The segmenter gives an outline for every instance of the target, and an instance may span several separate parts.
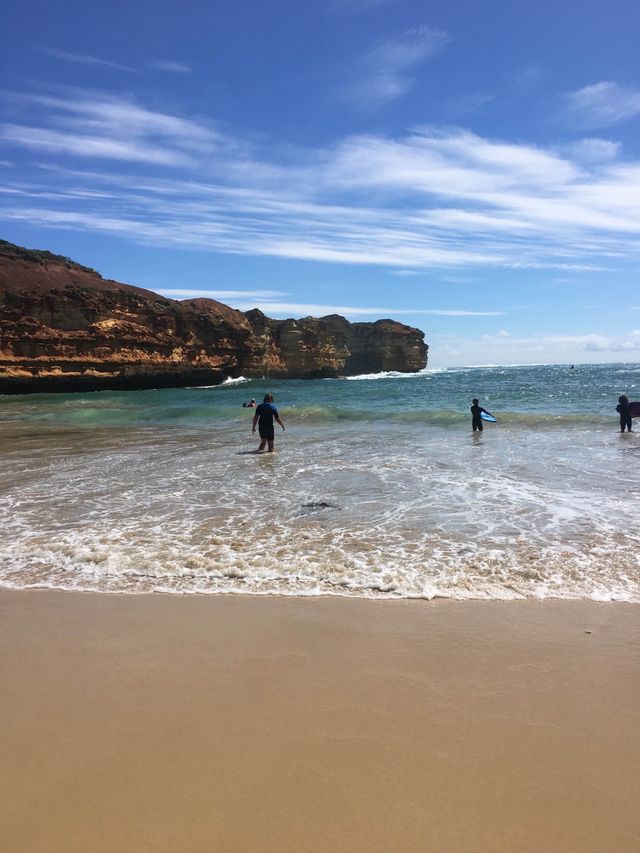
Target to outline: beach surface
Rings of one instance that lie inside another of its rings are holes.
[[[578,601],[374,601],[339,598],[131,595],[1,590],[0,595],[1,680],[0,751],[2,755],[0,848],[9,853],[102,853],[208,851],[506,851],[639,851],[640,843],[640,608],[633,604]]]

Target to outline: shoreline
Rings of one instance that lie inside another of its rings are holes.
[[[640,846],[640,647],[639,606],[632,603],[573,601],[450,601],[380,600],[232,595],[104,595],[97,593],[0,590],[1,685],[0,746],[2,752],[3,848],[16,853],[121,853],[131,851],[378,851],[401,850],[488,851],[636,851]]]
[[[87,589],[59,586],[36,586],[26,587],[12,586],[0,583],[0,594],[35,594],[77,596],[152,598],[200,599],[207,600],[218,598],[251,599],[310,601],[335,600],[384,604],[414,603],[420,605],[468,604],[479,605],[539,604],[605,605],[640,607],[640,599],[622,598],[595,598],[559,596],[527,597],[521,595],[512,598],[482,597],[461,598],[445,594],[424,595],[410,594],[402,595],[383,589],[373,590],[373,594],[335,591],[285,592],[281,590],[266,591],[227,589],[195,590],[163,589]]]

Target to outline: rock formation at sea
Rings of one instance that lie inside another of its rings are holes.
[[[0,240],[0,393],[146,388],[214,384],[236,376],[298,378],[335,377],[385,371],[415,372],[427,366],[427,348],[422,331],[385,318],[371,323],[350,323],[340,315],[281,320],[270,319],[257,309],[242,313],[213,299],[172,300],[138,287],[103,279],[96,271],[46,251],[30,250]]]

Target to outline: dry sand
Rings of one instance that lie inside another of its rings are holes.
[[[379,602],[338,599],[136,596],[4,591],[0,593],[1,684],[0,753],[2,759],[0,849],[5,853],[126,853],[200,851],[486,851],[490,853],[533,851],[640,851],[640,607],[632,605],[579,602]]]

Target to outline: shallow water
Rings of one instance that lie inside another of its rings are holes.
[[[4,520],[0,556],[0,585],[15,587],[47,587],[118,592],[229,592],[407,597],[500,598],[550,597],[640,600],[639,472],[640,432],[620,435],[615,407],[619,393],[640,399],[640,364],[459,369],[415,375],[327,381],[234,382],[210,388],[0,398],[0,506]],[[250,428],[253,411],[241,408],[243,400],[260,397],[272,390],[288,430],[276,434],[276,453],[257,455]],[[473,395],[499,419],[480,435],[471,433],[469,407]]]

